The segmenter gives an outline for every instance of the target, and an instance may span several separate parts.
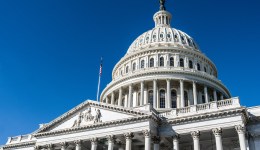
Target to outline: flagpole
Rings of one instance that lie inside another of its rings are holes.
[[[102,58],[101,56],[101,60],[99,74],[98,84],[97,91],[97,96],[96,101],[99,102],[99,96],[100,86],[102,71]]]

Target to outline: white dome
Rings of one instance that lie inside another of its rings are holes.
[[[195,50],[199,51],[199,49],[197,45],[193,39],[187,34],[181,31],[174,28],[172,28],[168,26],[158,26],[148,31],[139,36],[130,46],[127,52],[127,54],[133,53],[134,52],[139,51],[145,48],[150,47],[157,46],[161,44],[168,44],[169,46],[178,47]]]

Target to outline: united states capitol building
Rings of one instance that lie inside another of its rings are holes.
[[[113,150],[260,150],[260,107],[247,107],[241,106],[239,98],[232,96],[228,89],[218,78],[218,72],[214,63],[206,56],[202,53],[194,39],[184,32],[174,28],[170,25],[172,17],[171,13],[165,10],[164,1],[160,0],[160,10],[154,14],[153,19],[155,23],[154,28],[142,34],[133,41],[123,58],[121,58],[112,71],[112,80],[103,91],[100,96],[100,102],[88,100],[82,103],[46,124],[40,125],[39,129],[29,134],[13,137],[9,137],[6,144],[0,147],[3,150],[106,150],[104,149]]]

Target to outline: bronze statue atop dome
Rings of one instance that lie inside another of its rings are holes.
[[[160,10],[166,10],[165,5],[165,0],[160,0]]]

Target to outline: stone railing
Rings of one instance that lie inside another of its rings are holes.
[[[11,144],[15,143],[26,142],[32,140],[32,135],[20,135],[22,136],[10,137],[9,136],[7,143],[5,144]]]
[[[204,104],[200,104],[186,107],[182,108],[173,109],[169,111],[164,112],[159,114],[159,117],[177,117],[181,116],[192,115],[201,113],[205,113],[215,111],[228,109],[232,108],[236,108],[241,107],[240,102],[238,97],[233,98],[219,101],[216,101]]]

